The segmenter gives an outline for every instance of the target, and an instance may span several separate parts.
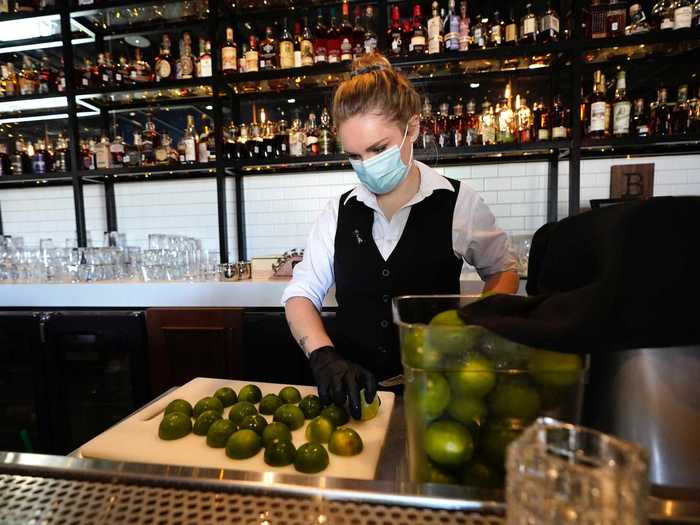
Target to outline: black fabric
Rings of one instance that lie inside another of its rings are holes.
[[[354,197],[345,202],[348,194],[341,196],[335,242],[334,268],[336,285],[336,298],[338,303],[336,347],[343,356],[371,371],[378,379],[385,379],[401,373],[398,331],[392,320],[391,299],[396,296],[414,294],[455,294],[460,292],[459,281],[463,261],[453,253],[452,228],[454,210],[460,183],[449,179],[455,191],[437,190],[424,200],[412,206],[406,226],[398,243],[388,260],[384,261],[373,239],[372,232],[375,212]]]
[[[700,292],[700,283],[696,268],[700,253],[697,230],[700,225],[700,197],[662,197],[595,210],[547,226],[535,235],[530,256],[532,273],[528,281],[528,291],[540,293],[532,297],[496,295],[464,308],[460,313],[465,321],[483,326],[514,341],[551,350],[592,353],[603,351],[696,344],[700,342],[700,325],[694,304]]]

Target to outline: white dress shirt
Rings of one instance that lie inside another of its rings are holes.
[[[454,210],[452,226],[452,242],[455,256],[475,267],[483,281],[496,273],[516,269],[516,261],[511,249],[507,234],[496,225],[495,217],[476,191],[461,183]],[[293,297],[307,297],[320,312],[326,293],[334,284],[334,249],[340,196],[329,202],[314,224],[308,238],[303,260],[295,266],[292,280],[285,290],[282,299],[283,304]],[[420,173],[420,185],[416,194],[388,221],[378,205],[376,196],[361,184],[355,187],[343,203],[354,196],[374,211],[372,235],[382,257],[386,261],[398,243],[406,225],[412,206],[421,202],[438,189],[455,190],[450,182],[435,170],[421,162],[415,161]]]

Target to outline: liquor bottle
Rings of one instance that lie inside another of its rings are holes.
[[[267,36],[260,42],[259,61],[259,66],[260,70],[272,70],[277,68],[277,43],[274,37],[272,26],[267,26],[265,31]]]
[[[547,9],[540,19],[540,24],[538,38],[539,43],[547,44],[559,40],[559,34],[560,24],[558,15],[552,6],[551,0],[547,0]]]
[[[449,116],[448,125],[448,130],[449,136],[448,145],[451,147],[460,147],[464,145],[465,127],[464,108],[461,97],[460,97],[453,107],[453,114]]]
[[[428,20],[427,24],[428,44],[428,54],[437,54],[443,51],[443,36],[442,32],[443,26],[442,20],[439,13],[439,6],[437,1],[432,1],[432,15]]]
[[[221,69],[224,74],[228,74],[235,73],[238,68],[238,50],[237,45],[234,39],[234,31],[232,27],[227,27],[226,32],[226,39],[221,48]]]
[[[460,5],[459,37],[459,50],[464,51],[468,50],[470,46],[470,19],[468,13],[467,3],[466,0],[461,0]]]
[[[689,28],[692,26],[693,10],[693,6],[690,0],[676,0],[673,5],[674,21],[674,30]]]
[[[627,96],[626,87],[626,78],[625,71],[622,70],[617,73],[617,82],[614,96],[613,107],[613,136],[625,136],[629,134],[630,130],[631,106],[631,102]]]
[[[634,103],[634,115],[632,119],[632,127],[636,136],[641,137],[649,136],[650,132],[648,118],[645,109],[645,102],[643,98],[637,98]]]
[[[350,62],[353,60],[354,52],[354,38],[353,34],[354,28],[350,19],[349,5],[347,0],[344,0],[341,7],[341,23],[337,33],[338,37],[340,52],[340,62]]]
[[[98,71],[98,85],[104,87],[112,86],[114,83],[114,72],[111,63],[108,63],[106,56],[106,54],[100,53],[98,55],[97,67]]]
[[[26,150],[26,144],[22,138],[18,138],[15,143],[15,151],[11,156],[12,172],[16,175],[28,174],[31,173],[31,161]]]
[[[195,67],[191,44],[185,43],[181,47],[182,49],[181,54],[176,64],[176,74],[178,79],[189,79],[194,77]],[[188,41],[183,38],[186,43]],[[186,32],[185,35],[189,35]]]
[[[154,157],[156,165],[166,165],[170,164],[170,152],[172,143],[172,139],[167,133],[163,133],[160,138],[160,143],[154,150]]]
[[[518,95],[516,95],[515,127],[516,133],[516,141],[521,144],[530,143],[533,139],[533,117],[531,109],[527,105],[526,99]]]
[[[120,85],[129,84],[131,83],[129,66],[126,57],[122,55],[119,59],[119,61],[114,70],[115,84]]]
[[[37,89],[38,76],[30,57],[26,54],[23,58],[23,66],[20,72],[18,84],[19,84],[19,95],[32,95],[36,94]]]
[[[678,87],[677,96],[677,100],[672,113],[672,135],[683,135],[688,133],[689,121],[688,87],[686,83]]]
[[[326,63],[328,59],[327,56],[327,41],[328,33],[327,28],[324,22],[322,11],[319,9],[317,13],[317,21],[314,30],[314,36],[315,36],[313,48],[314,48],[314,63]]]
[[[427,33],[425,28],[422,24],[421,5],[415,4],[413,9],[412,30],[409,51],[412,55],[421,55],[425,53],[426,49],[426,41]]]
[[[298,20],[294,23],[292,36],[293,38],[293,67],[297,68],[302,66],[301,44],[302,36],[302,27],[301,22],[302,21]]]
[[[360,6],[356,6],[354,12],[353,42],[353,58],[358,58],[364,54],[365,29],[362,22],[362,10]]]
[[[671,110],[667,102],[667,88],[661,87],[658,91],[658,96],[657,101],[652,111],[652,128],[654,134],[664,136],[672,134],[672,129]]]
[[[259,69],[259,55],[257,49],[257,39],[255,35],[249,35],[249,41],[248,48],[244,55],[246,67],[246,72],[257,72]]]
[[[198,142],[198,137],[195,128],[195,121],[193,115],[187,115],[187,126],[182,138],[183,150],[184,155],[180,157],[180,162],[184,164],[191,164],[197,162]]]
[[[157,131],[151,115],[148,115],[144,131],[142,135],[141,152],[141,164],[144,166],[152,166],[156,164],[156,151],[160,145],[160,136]]]
[[[132,144],[125,143],[125,150],[123,159],[125,167],[139,167],[141,164],[141,157],[142,137],[140,132],[134,131]]]
[[[34,149],[34,154],[32,158],[32,169],[34,174],[41,175],[46,174],[52,171],[52,158],[51,153],[47,150],[43,140],[39,138]]]
[[[312,156],[317,156],[320,152],[318,129],[316,121],[316,114],[310,111],[308,119],[304,126],[306,138],[306,154]]]
[[[498,143],[507,144],[515,142],[515,113],[512,106],[512,89],[510,83],[507,83],[505,90],[504,95],[500,102],[500,110],[496,112],[497,128],[496,142]]]
[[[531,44],[536,42],[537,38],[537,20],[532,11],[532,4],[528,3],[526,6],[526,13],[522,18],[520,24],[520,36],[519,43],[524,44]]]
[[[0,0],[0,13],[9,13],[11,12],[10,5],[10,0]]]
[[[540,100],[533,105],[532,110],[532,118],[533,130],[532,139],[539,141],[546,141],[550,139],[550,117],[549,112],[542,100]]]
[[[201,134],[199,136],[197,156],[199,163],[207,163],[215,160],[215,149],[212,149],[214,138],[209,126],[208,120],[204,115],[202,118],[202,125],[203,129]]]
[[[289,157],[289,147],[288,124],[282,112],[281,117],[274,129],[274,154],[275,158],[285,157]]]
[[[388,57],[400,57],[402,54],[402,29],[400,17],[400,9],[398,5],[393,5],[391,9],[391,23],[387,31],[388,53]]]
[[[472,27],[472,35],[471,48],[476,49],[485,49],[487,40],[486,35],[488,31],[488,27],[484,27],[482,15],[480,14],[476,18],[477,22]]]
[[[156,82],[171,80],[175,78],[176,66],[175,61],[171,55],[171,42],[170,38],[166,33],[162,37],[162,41],[160,49],[160,53],[156,58],[154,66],[155,78]]]
[[[54,154],[54,170],[57,172],[66,172],[70,171],[70,157],[68,149],[68,141],[63,134],[59,134],[56,141],[56,146]]]
[[[432,106],[429,100],[426,97],[421,111],[419,131],[419,138],[415,146],[420,149],[434,149],[436,146],[436,121],[432,113]]]
[[[623,35],[626,27],[626,21],[627,7],[624,0],[612,0],[608,6],[606,18],[606,32],[608,37],[614,37]]]
[[[3,66],[4,70],[3,76],[4,80],[5,96],[10,97],[15,96],[19,93],[19,89],[17,76],[14,64],[8,63]]]
[[[588,124],[588,136],[592,138],[600,138],[606,136],[606,107],[607,103],[605,95],[605,78],[601,70],[594,72],[594,79],[593,92],[588,102],[587,120]]]
[[[504,22],[500,19],[500,15],[499,11],[495,11],[493,21],[491,22],[491,26],[488,45],[490,47],[495,47],[499,46],[503,44],[503,40],[505,33],[505,26]]]
[[[476,103],[473,98],[468,101],[466,108],[465,130],[464,135],[464,143],[467,147],[478,144],[482,141],[479,135],[480,121],[479,117],[476,111]]]
[[[260,125],[254,120],[250,127],[250,132],[247,144],[247,146],[252,158],[259,159],[264,158],[263,153],[263,138],[262,138]]]
[[[276,158],[274,141],[275,135],[275,127],[274,122],[268,121],[263,124],[262,129],[261,138],[262,136],[262,154],[263,158],[268,159],[272,159]]]
[[[296,112],[291,124],[291,127],[288,133],[289,149],[289,155],[293,157],[300,157],[305,155],[305,137],[302,137],[301,126],[301,120]]]
[[[693,4],[692,25],[694,27],[700,27],[700,0],[695,0]]]
[[[365,31],[364,43],[363,45],[365,54],[370,54],[376,51],[378,39],[375,27],[374,6],[368,5],[365,9],[365,15],[364,19]]]
[[[37,8],[35,4],[34,0],[14,0],[14,12],[21,13],[26,13],[35,12]]]
[[[96,169],[112,169],[112,162],[110,148],[110,143],[109,138],[105,135],[103,135],[100,140],[100,142],[96,144],[94,148],[95,152],[95,163]]]
[[[482,111],[480,118],[479,133],[481,137],[482,144],[487,145],[496,144],[496,137],[497,123],[493,108],[488,100],[485,98],[482,104]]]
[[[625,29],[625,34],[627,35],[648,33],[650,31],[650,27],[647,21],[646,16],[640,4],[632,4],[629,9],[629,18],[630,24]]]
[[[515,15],[515,11],[513,7],[511,7],[508,21],[505,27],[505,33],[504,44],[509,46],[513,46],[517,44],[518,40],[518,25],[516,21]]]
[[[319,150],[321,155],[329,155],[334,153],[335,149],[335,137],[333,136],[332,127],[331,116],[327,108],[325,106],[321,112],[320,121],[320,125],[318,133],[318,140]]]
[[[335,8],[331,8],[330,13],[330,22],[327,33],[326,42],[327,59],[328,63],[338,63],[340,60],[340,29],[338,26]]]
[[[674,13],[672,0],[658,0],[652,9],[651,16],[652,27],[659,30],[674,30]]]
[[[12,170],[10,157],[8,154],[8,148],[6,144],[0,143],[0,176],[7,176],[12,174]]]
[[[458,51],[460,48],[460,36],[459,32],[460,26],[460,18],[456,12],[456,0],[448,0],[448,14],[445,24],[447,28],[444,38],[445,48],[446,51]]]
[[[249,141],[249,127],[245,124],[241,124],[238,137],[237,142],[236,154],[238,159],[248,159],[253,158],[252,153],[249,149],[248,145]]]
[[[53,73],[50,67],[49,59],[45,54],[41,60],[38,78],[38,94],[47,94],[51,91],[51,87],[53,84]]]
[[[435,121],[435,134],[438,147],[443,148],[447,146],[449,142],[448,123],[449,107],[449,103],[443,101],[439,106]]]
[[[560,95],[557,94],[554,98],[551,115],[552,135],[552,140],[563,139],[567,139],[569,136],[569,113],[562,103]]]
[[[304,21],[304,25],[301,37],[300,44],[301,61],[303,66],[314,66],[315,60],[314,37],[308,25],[308,20],[305,16]]]
[[[690,110],[688,133],[693,134],[700,134],[700,86],[698,86],[698,91],[696,95],[691,99]]]
[[[130,69],[130,75],[132,82],[139,83],[149,82],[152,81],[152,74],[150,65],[142,59],[140,47],[135,49],[135,57]]]
[[[292,36],[288,30],[287,24],[287,20],[285,17],[283,24],[282,32],[280,36],[279,45],[279,67],[282,69],[286,69],[295,67],[295,54],[294,41]],[[300,62],[298,66],[302,66]],[[301,57],[299,54],[299,61]]]
[[[123,138],[119,135],[115,134],[115,137],[110,146],[111,163],[113,168],[120,168],[124,167],[125,147]]]
[[[213,73],[213,67],[211,51],[211,43],[209,40],[201,38],[200,41],[200,54],[198,64],[197,76],[205,78],[207,77],[211,77]]]

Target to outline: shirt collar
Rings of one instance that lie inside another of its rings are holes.
[[[451,183],[434,169],[419,161],[413,161],[419,170],[421,180],[418,191],[402,208],[409,207],[420,202],[431,195],[434,191],[444,189],[444,190],[455,191]],[[370,191],[363,185],[358,185],[347,196],[342,205],[344,205],[353,197],[366,205],[375,211],[379,210],[376,195]]]

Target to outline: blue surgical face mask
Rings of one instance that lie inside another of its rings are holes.
[[[380,195],[388,193],[394,189],[405,179],[412,161],[413,150],[411,148],[411,158],[407,166],[401,159],[401,149],[407,137],[408,123],[400,146],[394,145],[381,153],[365,161],[353,159],[349,159],[351,164],[361,183],[365,186],[373,193]]]

